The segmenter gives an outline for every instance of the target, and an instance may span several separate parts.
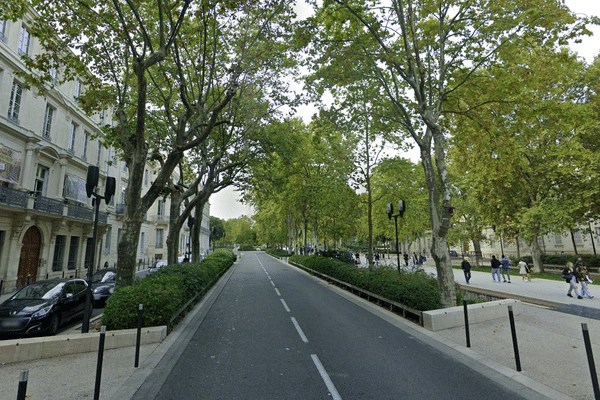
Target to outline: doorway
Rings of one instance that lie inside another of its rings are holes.
[[[41,234],[38,228],[32,225],[26,232],[23,238],[23,244],[20,255],[17,279],[17,288],[23,287],[27,284],[29,275],[29,283],[37,281],[36,280],[38,272],[39,258],[41,246]]]

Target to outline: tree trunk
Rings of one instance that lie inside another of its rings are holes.
[[[542,258],[543,254],[542,250],[539,244],[538,238],[537,236],[530,245],[533,262],[533,272],[540,273],[544,271]]]
[[[422,164],[428,189],[428,201],[432,230],[432,237],[431,254],[436,264],[437,276],[442,305],[446,308],[456,306],[456,293],[454,275],[448,251],[447,236],[451,220],[451,200],[452,196],[448,180],[448,176],[445,163],[444,144],[444,138],[440,127],[429,123],[427,130],[434,129],[433,133],[435,156],[435,168],[433,162],[431,152],[431,145],[426,140],[419,143]]]
[[[473,241],[474,250],[475,254],[476,266],[480,267],[481,266],[483,265],[482,256],[481,245],[480,241]]]
[[[578,251],[576,243],[574,236],[574,233],[572,229],[570,229],[570,233],[573,246],[575,254],[576,255],[578,255]]]

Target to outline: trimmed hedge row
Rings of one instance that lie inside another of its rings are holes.
[[[274,248],[268,248],[264,251],[268,254],[275,257],[288,257],[292,255],[285,250]]]
[[[319,256],[305,256],[295,255],[290,257],[291,261],[373,293],[415,309],[421,311],[433,310],[442,308],[441,300],[437,281],[423,273],[411,273],[403,272],[399,273],[393,268],[381,268],[371,271],[357,268],[344,262]]]
[[[107,301],[102,318],[102,324],[106,326],[108,330],[125,329],[137,327],[139,304],[143,304],[144,326],[157,326],[166,325],[176,312],[199,292],[206,289],[220,274],[228,269],[234,263],[236,257],[231,250],[219,249],[198,263],[187,263],[163,267],[156,272],[128,287],[117,288],[114,293]]]
[[[550,265],[560,265],[565,266],[569,262],[575,263],[579,258],[583,258],[582,259],[587,267],[600,268],[600,257],[586,254],[579,255],[563,254],[565,255],[550,254],[546,254],[542,256],[542,260],[543,264]],[[534,262],[531,256],[524,256],[523,259],[526,263],[531,264]],[[517,265],[520,259],[516,257],[511,257],[511,264]]]

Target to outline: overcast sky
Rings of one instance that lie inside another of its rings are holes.
[[[239,201],[239,194],[230,187],[210,197],[211,206],[210,215],[226,220],[239,217],[243,215],[249,215],[253,214],[252,209]],[[600,27],[593,27],[594,36],[584,38],[581,44],[573,44],[572,48],[590,63],[600,50]],[[566,5],[574,12],[579,14],[600,16],[600,0],[565,0]],[[297,14],[301,18],[311,11],[307,5],[301,5],[296,7]],[[303,114],[310,113],[310,109],[302,109]],[[310,115],[309,117],[304,120],[310,120]]]

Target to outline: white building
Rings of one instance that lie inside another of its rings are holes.
[[[128,173],[125,163],[119,160],[114,149],[106,149],[95,137],[101,135],[100,124],[111,123],[111,118],[102,113],[90,119],[78,106],[78,96],[84,89],[79,81],[68,82],[47,91],[46,97],[37,96],[35,91],[27,90],[14,72],[25,69],[20,55],[32,55],[41,51],[38,41],[28,33],[27,26],[21,21],[0,21],[0,276],[3,292],[11,291],[27,282],[52,277],[83,276],[90,261],[93,230],[93,214],[92,201],[86,196],[85,183],[88,166],[95,165],[100,169],[99,193],[103,194],[106,176],[116,177],[116,193],[110,204],[101,203],[100,209],[98,241],[94,267],[115,265],[117,260],[117,244],[120,236],[124,206],[123,194],[128,182]],[[145,265],[157,259],[166,258],[166,236],[168,232],[168,220],[169,200],[159,199],[151,208],[142,227],[137,258]],[[207,206],[203,223],[201,243],[203,254],[208,250],[209,220]],[[155,167],[148,163],[143,188],[149,188]],[[187,251],[187,226],[181,236],[180,255]]]

